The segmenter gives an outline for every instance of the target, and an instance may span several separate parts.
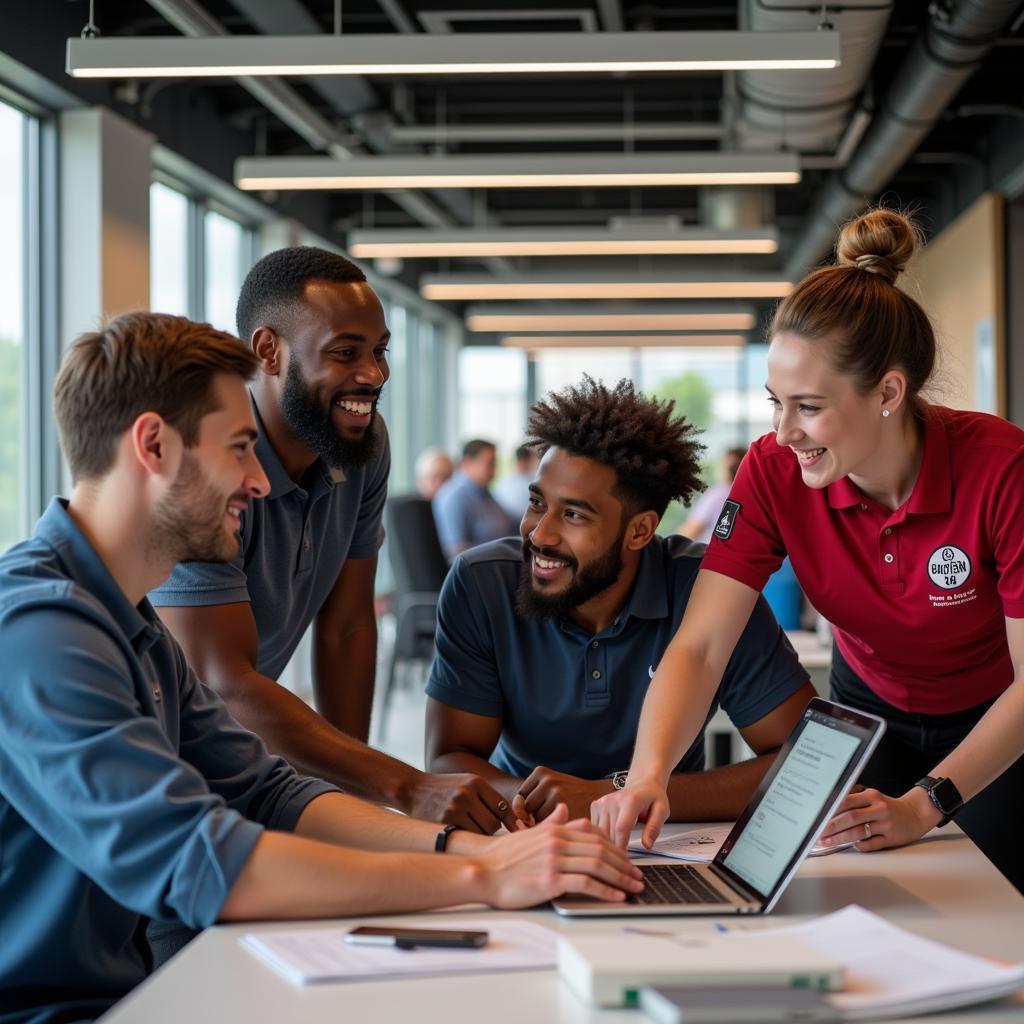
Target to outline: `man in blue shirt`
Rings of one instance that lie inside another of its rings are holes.
[[[387,351],[390,336],[381,303],[355,263],[317,247],[302,246],[274,251],[256,263],[243,282],[237,309],[239,336],[250,344],[260,363],[251,399],[260,434],[255,451],[270,481],[270,491],[242,513],[241,549],[230,562],[184,561],[150,597],[204,681],[219,691],[234,716],[293,764],[350,792],[422,818],[472,827],[483,821],[488,832],[515,821],[506,802],[479,777],[429,775],[367,746],[376,664],[377,638],[374,589],[390,460],[387,432],[376,406],[389,375]],[[312,682],[317,711],[276,681],[310,625],[313,633]]]
[[[437,655],[428,681],[427,746],[430,769],[478,772],[511,802],[525,821],[543,820],[562,801],[576,814],[588,816],[590,803],[625,780],[644,694],[660,659],[682,619],[704,548],[680,537],[662,538],[654,532],[670,500],[688,501],[700,484],[697,445],[685,420],[672,417],[673,406],[642,397],[627,380],[610,389],[587,379],[532,407],[527,434],[543,455],[521,526],[521,541],[506,539],[479,547],[457,558],[444,584],[438,608]],[[724,820],[738,815],[815,690],[763,600],[753,613],[720,688],[718,700],[758,757],[706,772],[702,739],[682,757],[670,786],[673,820]]]
[[[528,906],[576,886],[608,899],[639,888],[636,871],[585,822],[565,825],[566,813],[535,842],[524,831],[498,840],[404,818],[336,791],[327,783],[301,776],[232,719],[218,696],[199,682],[145,596],[181,559],[228,560],[236,555],[241,514],[250,500],[265,495],[270,485],[253,452],[257,429],[244,383],[257,366],[252,353],[231,336],[180,318],[141,313],[122,316],[99,332],[82,336],[70,349],[55,385],[54,408],[74,484],[70,500],[54,499],[30,538],[0,557],[0,859],[0,1022],[46,1024],[95,1018],[144,977],[150,965],[142,927],[145,917],[203,927],[219,920],[350,915],[484,901],[500,906]]]
[[[439,538],[446,555],[450,558],[473,546],[514,533],[515,524],[490,492],[489,487],[496,474],[496,448],[491,442],[475,438],[464,445],[459,469],[448,482],[441,487],[433,499],[433,507]]]

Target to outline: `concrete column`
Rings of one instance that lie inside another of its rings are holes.
[[[99,107],[60,114],[61,290],[61,340],[65,346],[82,331],[94,329],[104,320],[125,312],[149,308],[149,195],[154,137],[113,112]]]

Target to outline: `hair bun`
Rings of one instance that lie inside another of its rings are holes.
[[[852,266],[878,275],[892,285],[908,263],[920,243],[919,231],[911,220],[903,214],[887,209],[874,209],[846,224],[840,234],[836,249],[839,266]]]

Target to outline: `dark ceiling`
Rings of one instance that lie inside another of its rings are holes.
[[[778,226],[784,242],[777,257],[747,257],[741,266],[781,271],[828,179],[845,171],[837,156],[846,124],[857,108],[884,109],[890,86],[931,19],[955,16],[959,3],[852,1],[828,6],[825,16],[843,34],[852,19],[873,11],[881,26],[853,95],[841,98],[839,121],[810,140],[790,131],[787,113],[774,133],[745,135],[747,83],[737,74],[712,74],[430,78],[287,79],[297,96],[337,128],[341,144],[355,152],[444,153],[677,151],[728,148],[789,148],[799,150],[804,170],[801,184],[764,191],[759,207],[763,221]],[[205,79],[128,83],[75,81],[62,77],[63,36],[77,33],[88,19],[88,0],[42,0],[22,7],[26,37],[13,52],[84,98],[107,103],[152,129],[164,143],[227,178],[234,155],[311,153],[317,151],[233,80]],[[915,151],[883,184],[882,199],[915,208],[926,232],[936,231],[992,183],[994,173],[1024,141],[1024,14],[1017,6],[987,42],[992,44]],[[625,0],[559,0],[558,4],[505,0],[342,0],[342,30],[345,34],[448,31],[500,32],[736,30],[745,18],[778,11],[812,30],[821,19],[821,5],[769,0],[743,2],[635,3]],[[709,218],[699,189],[579,189],[492,189],[483,194],[434,193],[425,198],[453,226],[484,223],[510,226],[605,225],[614,217],[675,217],[693,225]],[[387,193],[267,197],[339,242],[351,228],[417,226],[417,218]],[[332,31],[336,4],[330,0],[203,0],[201,8],[230,34]],[[103,36],[178,34],[166,16],[168,8],[198,8],[191,0],[95,0],[95,20]],[[686,124],[702,138],[633,138],[623,125],[652,128]],[[448,268],[478,274],[486,269],[473,261],[419,262],[402,274],[413,284],[417,273]],[[462,141],[456,129],[491,129],[528,126],[516,139]],[[611,137],[581,140],[560,136],[565,127],[605,126]],[[786,100],[796,114],[835,100],[810,94]]]

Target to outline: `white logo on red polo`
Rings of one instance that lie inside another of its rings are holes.
[[[954,545],[946,544],[936,549],[929,557],[927,567],[928,575],[932,582],[945,590],[951,590],[963,586],[970,576],[972,568],[971,560],[962,549]]]

